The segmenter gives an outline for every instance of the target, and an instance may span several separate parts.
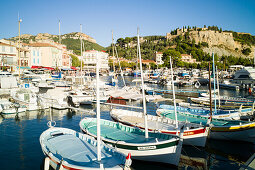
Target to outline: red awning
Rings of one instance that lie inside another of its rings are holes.
[[[42,66],[32,66],[31,69],[35,69],[42,68]]]
[[[54,70],[54,68],[48,67],[42,67],[45,69],[50,70]]]

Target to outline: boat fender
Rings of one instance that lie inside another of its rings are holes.
[[[125,169],[124,167],[125,170],[130,169],[130,167],[132,163],[131,157],[131,153],[128,153],[128,157],[127,155],[125,163]]]

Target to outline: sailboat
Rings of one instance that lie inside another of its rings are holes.
[[[102,129],[101,132],[101,139],[106,143],[114,147],[119,151],[125,154],[132,153],[132,159],[135,159],[145,161],[159,162],[163,163],[170,164],[177,166],[180,158],[183,140],[182,138],[176,135],[156,133],[154,132],[148,132],[147,123],[146,103],[145,100],[144,87],[143,89],[143,107],[144,113],[145,131],[138,128],[134,127],[127,126],[120,123],[101,119],[100,124]],[[80,121],[80,127],[82,131],[94,137],[98,134],[97,129],[97,122],[100,120],[97,118],[85,118]],[[140,67],[142,71],[142,63],[140,62]],[[139,44],[139,33],[138,35],[138,46]],[[141,62],[141,53],[140,55],[140,60]],[[97,108],[101,106],[98,105]]]
[[[85,134],[79,133],[73,130],[65,128],[58,128],[53,126],[52,117],[51,120],[48,124],[49,129],[43,132],[40,137],[40,142],[43,152],[46,156],[45,163],[45,168],[48,169],[50,164],[54,169],[64,169],[68,170],[73,169],[77,170],[80,169],[112,169],[116,170],[121,169],[129,169],[131,162],[130,153],[125,160],[125,155],[117,151],[113,148],[102,143],[100,139],[100,126],[97,121],[97,140],[90,136]],[[99,121],[100,119],[100,107],[97,107],[97,115]],[[99,94],[97,94],[97,105],[99,105]],[[99,77],[99,71],[97,66],[97,81]],[[99,91],[99,87],[97,83],[97,91]]]

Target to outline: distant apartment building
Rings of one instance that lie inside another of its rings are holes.
[[[162,59],[163,55],[163,53],[161,52],[156,52],[154,55],[154,60],[155,60],[157,65],[160,65],[164,63]]]
[[[103,51],[89,50],[84,52],[82,58],[79,59],[82,60],[84,64],[83,70],[95,70],[96,68],[96,64],[99,63],[100,69],[103,70],[107,70],[109,69],[108,60],[108,53],[107,53]],[[98,59],[97,61],[97,57],[98,55]]]
[[[0,43],[0,64],[1,68],[4,66],[14,69],[15,69],[15,66],[17,66],[17,50],[15,45],[10,42],[9,42],[5,40],[1,40]]]
[[[197,63],[195,58],[194,60],[193,58],[191,55],[185,54],[181,54],[181,61],[189,63]]]

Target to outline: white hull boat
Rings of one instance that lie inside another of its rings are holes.
[[[101,146],[101,159],[100,163],[97,159],[97,141],[93,138],[87,135],[76,132],[70,129],[64,128],[57,128],[53,127],[43,132],[40,137],[40,142],[42,150],[46,157],[45,160],[45,167],[49,169],[49,164],[55,169],[71,170],[69,169],[77,170],[85,170],[106,169],[121,170],[125,168],[125,164],[126,160],[124,155],[118,152],[102,143]],[[129,168],[126,163],[126,168]]]

